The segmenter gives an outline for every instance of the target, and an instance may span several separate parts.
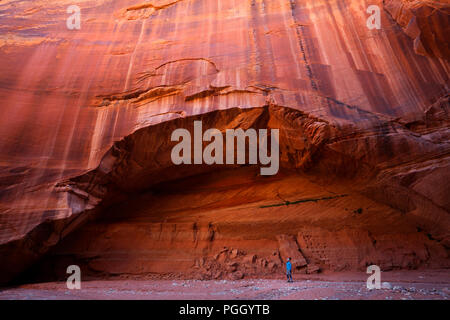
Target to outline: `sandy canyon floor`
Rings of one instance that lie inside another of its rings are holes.
[[[236,281],[224,280],[210,281],[190,280],[144,280],[126,279],[91,281],[83,281],[81,290],[67,290],[65,282],[54,282],[24,285],[0,289],[0,300],[12,299],[57,300],[84,299],[88,300],[99,299],[161,300],[171,299],[194,300],[217,300],[232,299],[255,300],[300,300],[304,299],[313,300],[345,300],[349,299],[366,300],[406,300],[425,299],[448,300],[450,296],[450,270],[429,270],[427,271],[394,271],[382,273],[382,288],[378,290],[367,290],[366,285],[366,275],[362,273],[329,273],[314,275],[297,275],[292,284],[280,279],[247,279]]]

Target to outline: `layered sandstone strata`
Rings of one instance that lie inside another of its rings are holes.
[[[0,232],[1,281],[10,280],[32,265],[35,278],[63,276],[67,263],[78,263],[93,276],[120,275],[178,274],[187,277],[232,277],[268,275],[281,271],[283,258],[297,248],[299,271],[361,269],[372,262],[387,268],[448,267],[449,228],[448,203],[449,159],[449,63],[440,57],[442,38],[434,37],[437,42],[427,42],[433,54],[417,55],[414,41],[383,11],[381,30],[366,29],[366,1],[261,0],[241,1],[191,0],[142,2],[127,0],[79,1],[82,12],[81,30],[66,30],[67,8],[72,1],[3,2],[1,5],[0,94],[3,116],[0,120],[1,171]],[[263,178],[251,167],[174,166],[170,159],[170,133],[180,126],[192,131],[193,121],[201,119],[208,128],[280,128],[281,172],[274,179]],[[442,34],[439,25],[433,22],[437,35]],[[47,252],[47,258],[34,265]]]
[[[430,55],[450,60],[450,51],[449,47],[450,39],[450,5],[448,1],[428,1],[406,0],[384,0],[384,4],[386,9],[404,30],[406,34],[414,40],[414,48],[416,53],[424,55]]]

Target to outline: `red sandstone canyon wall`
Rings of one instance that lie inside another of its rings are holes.
[[[272,275],[280,271],[286,256],[296,257],[296,267],[302,272],[357,270],[375,262],[385,269],[449,266],[449,99],[448,3],[443,1],[285,0],[160,0],[148,1],[118,0],[76,1],[81,9],[81,30],[67,30],[69,0],[6,1],[0,2],[0,151],[0,231],[1,281],[9,281],[31,267],[35,277],[55,277],[64,274],[67,263],[79,263],[91,276],[172,274],[187,277],[214,278]],[[190,130],[196,118],[210,128],[280,128],[281,171],[273,178],[260,177],[254,167],[177,167],[170,160],[170,134],[176,127]],[[381,9],[381,29],[367,29],[368,5],[377,4]]]

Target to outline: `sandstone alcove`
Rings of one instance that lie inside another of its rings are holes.
[[[320,271],[364,271],[368,265],[377,264],[385,270],[447,266],[445,227],[427,222],[426,212],[433,203],[410,191],[404,183],[391,177],[387,187],[376,158],[364,161],[360,158],[368,145],[367,134],[353,135],[351,142],[341,149],[335,146],[348,141],[346,129],[329,126],[326,122],[289,108],[269,105],[262,108],[232,109],[179,119],[141,129],[115,144],[103,158],[98,168],[58,184],[53,192],[67,194],[68,204],[77,213],[76,217],[38,228],[27,241],[17,243],[19,248],[36,242],[44,255],[33,260],[32,267],[22,277],[22,281],[47,281],[66,278],[66,266],[73,264],[79,265],[88,279],[111,277],[223,279],[239,279],[243,277],[272,277],[282,273],[283,262],[289,255],[299,273],[312,273]],[[280,170],[276,176],[261,176],[258,165],[184,165],[174,166],[169,154],[175,142],[170,141],[171,132],[176,128],[185,128],[192,131],[195,120],[203,122],[205,128],[280,128]],[[414,134],[402,132],[399,136],[386,139],[380,148],[392,149],[399,140],[417,139]],[[388,187],[402,195],[393,200],[382,193]],[[384,132],[398,130],[397,125],[384,127]],[[49,251],[43,250],[42,243],[49,243]],[[410,177],[410,184],[417,183],[417,177]],[[355,148],[361,148],[361,154],[354,154]],[[26,247],[32,252],[38,248]]]

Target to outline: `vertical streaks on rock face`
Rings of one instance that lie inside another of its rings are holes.
[[[308,263],[300,251],[296,240],[294,236],[282,235],[277,235],[277,239],[281,257],[284,262],[290,258],[294,269],[299,269],[305,267]]]
[[[24,240],[31,231],[47,220],[77,221],[83,213],[97,207],[110,186],[102,181],[85,181],[101,172],[108,177],[110,166],[126,144],[142,134],[132,135],[142,129],[157,126],[156,132],[167,138],[174,121],[207,114],[206,118],[213,127],[225,118],[233,125],[249,123],[241,111],[210,118],[214,111],[261,109],[271,107],[270,127],[284,126],[282,161],[286,167],[315,171],[317,175],[368,177],[371,170],[370,196],[418,219],[418,224],[433,231],[438,240],[445,242],[448,237],[437,225],[446,219],[448,205],[443,196],[448,188],[440,177],[448,171],[448,86],[449,82],[447,5],[428,1],[384,1],[381,30],[369,30],[366,26],[368,1],[362,0],[248,0],[244,1],[188,0],[135,1],[131,0],[78,0],[82,18],[80,30],[68,30],[66,26],[68,0],[37,1],[3,1],[0,6],[0,99],[2,110],[0,121],[0,244]],[[136,186],[118,173],[123,189],[137,190],[154,178],[155,167],[148,165],[142,180],[136,179]],[[139,167],[134,163],[123,162],[121,172],[131,172]],[[401,197],[383,192],[386,184],[406,195]],[[156,153],[161,142],[155,138],[145,147]],[[160,155],[144,159],[153,159],[157,165],[167,160]],[[187,170],[178,172],[178,179],[189,174]],[[370,2],[383,8],[383,0]],[[158,172],[160,183],[168,178]],[[228,119],[229,115],[238,117],[234,122]]]

